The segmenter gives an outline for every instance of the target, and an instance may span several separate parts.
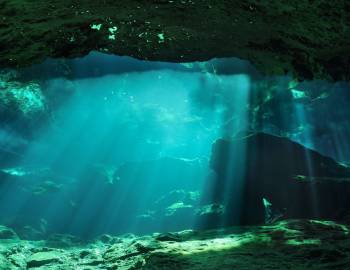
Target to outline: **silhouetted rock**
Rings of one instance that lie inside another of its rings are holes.
[[[229,140],[220,139],[214,143],[212,153],[211,166],[218,176],[213,182],[212,193],[212,201],[224,203],[227,208],[227,218],[226,223],[234,223],[251,224],[264,222],[265,216],[265,207],[262,200],[265,199],[265,204],[271,204],[272,210],[285,218],[313,218],[336,219],[342,218],[350,208],[350,170],[331,159],[287,139],[262,133],[249,134],[240,138]]]

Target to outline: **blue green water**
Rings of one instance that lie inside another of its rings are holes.
[[[0,187],[0,222],[21,230],[34,230],[42,234],[54,232],[91,236],[106,233],[142,233],[193,228],[198,225],[196,217],[208,209],[199,205],[210,188],[213,173],[209,166],[212,144],[219,138],[229,138],[242,135],[247,131],[263,131],[271,134],[282,135],[344,163],[350,162],[348,139],[350,134],[349,85],[344,83],[310,82],[297,83],[291,76],[277,77],[266,77],[259,74],[248,62],[237,59],[217,59],[200,63],[167,63],[147,62],[129,58],[92,53],[84,58],[72,60],[49,60],[43,64],[20,71],[22,92],[13,92],[9,102],[2,95],[0,137],[2,181]],[[238,147],[235,165],[241,169],[244,164],[244,151]],[[33,85],[23,94],[24,88],[30,81]],[[15,89],[12,84],[3,89]],[[228,188],[239,188],[239,184]]]

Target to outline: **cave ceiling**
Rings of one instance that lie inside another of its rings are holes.
[[[251,61],[263,74],[272,75],[292,74],[300,79],[350,80],[350,2],[346,0],[325,1],[321,0],[290,0],[286,1],[238,0],[217,1],[211,0],[142,0],[114,1],[109,0],[81,1],[63,0],[59,1],[35,0],[2,0],[0,4],[0,67],[19,68],[42,62],[47,58],[66,58],[81,57],[93,50],[111,54],[126,55],[141,59],[174,62],[202,61],[218,57],[236,57]]]

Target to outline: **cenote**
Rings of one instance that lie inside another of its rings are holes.
[[[247,61],[236,58],[217,58],[202,62],[175,63],[140,60],[130,57],[92,52],[85,57],[72,59],[49,59],[42,63],[19,69],[2,69],[0,76],[0,207],[1,269],[234,269],[267,269],[276,263],[275,253],[289,260],[288,269],[304,266],[315,259],[315,270],[338,260],[346,260],[346,241],[341,244],[343,249],[339,251],[329,242],[335,237],[347,240],[350,208],[350,142],[350,85],[346,82],[332,82],[323,80],[299,81],[292,76],[264,76]],[[256,268],[263,260],[267,268]],[[320,245],[324,248],[310,259]]]

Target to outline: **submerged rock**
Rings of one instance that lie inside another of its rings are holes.
[[[33,83],[24,84],[17,82],[3,82],[2,89],[0,97],[1,103],[1,107],[9,110],[11,109],[21,114],[18,118],[23,117],[27,118],[32,116],[35,114],[45,112],[45,99],[41,91],[39,84]]]
[[[16,232],[17,232],[21,239],[30,240],[39,240],[45,238],[45,233],[41,230],[39,230],[27,225],[23,227],[17,228]]]
[[[16,233],[11,229],[4,226],[1,226],[0,224],[0,239],[17,239],[18,237]]]
[[[5,257],[6,256],[0,255],[0,270],[7,270],[11,269],[11,265],[10,264]]]
[[[0,242],[0,270],[35,269],[65,270],[86,269],[96,270],[115,269],[133,270],[140,269],[159,270],[163,269],[176,270],[180,269],[193,270],[206,269],[210,270],[219,269],[227,270],[236,268],[253,270],[264,269],[331,269],[344,270],[350,262],[348,237],[350,230],[348,226],[330,221],[316,220],[290,220],[278,222],[267,226],[233,227],[206,231],[186,231],[175,233],[157,234],[139,237],[119,236],[120,242],[114,244],[102,243],[98,240],[86,243],[74,244],[60,249],[51,247],[49,242],[14,240],[10,243]]]
[[[264,199],[285,218],[315,218],[338,219],[343,217],[350,209],[350,169],[337,163],[332,159],[284,138],[261,133],[259,134],[251,134],[240,138],[229,140],[217,140],[213,146],[211,165],[218,177],[213,181],[211,200],[225,204],[227,208],[227,223],[238,223],[251,224],[264,222],[265,211],[263,201]]]
[[[175,242],[182,241],[181,237],[177,234],[173,233],[163,233],[165,234],[161,234],[157,236],[156,235],[156,240],[161,241],[170,241]]]
[[[59,264],[63,261],[62,258],[63,253],[55,251],[47,251],[45,252],[41,252],[35,253],[29,257],[28,261],[27,262],[27,268],[37,268],[45,265],[54,264]]]
[[[40,84],[36,82],[22,82],[15,80],[16,76],[10,70],[9,72],[0,74],[0,120],[3,124],[2,129],[10,129],[22,134],[31,135],[30,132],[35,132],[43,121],[48,118],[48,111],[46,99],[42,91]]]

